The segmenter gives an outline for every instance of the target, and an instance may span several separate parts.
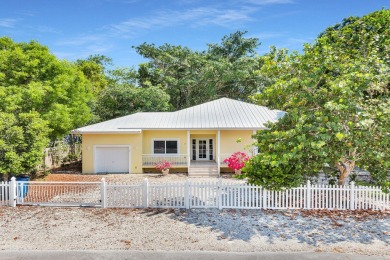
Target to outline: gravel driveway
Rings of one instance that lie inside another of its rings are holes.
[[[7,207],[0,207],[0,250],[38,249],[43,250],[95,250],[156,250],[181,251],[192,250],[248,252],[271,251],[286,251],[295,252],[299,251],[353,253],[371,255],[390,256],[390,211],[313,211],[237,210],[192,209],[188,210],[126,209],[72,208],[37,207],[20,206],[15,208]],[[127,181],[121,177],[105,176],[111,181]],[[146,177],[142,176],[132,180],[137,182]],[[180,177],[170,177],[161,179],[166,180]]]

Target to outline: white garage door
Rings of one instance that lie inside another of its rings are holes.
[[[128,146],[119,146],[121,147],[115,146],[95,147],[95,173],[129,173],[130,161],[130,150]]]

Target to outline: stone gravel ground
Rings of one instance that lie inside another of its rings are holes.
[[[307,251],[320,252],[354,253],[366,255],[390,256],[390,211],[372,211],[286,210],[282,211],[268,210],[240,210],[194,209],[188,210],[152,209],[118,209],[38,207],[20,206],[15,208],[7,207],[0,207],[0,250],[97,250],[157,250],[180,251],[196,250],[238,252],[282,251],[289,252]],[[104,177],[111,182],[119,182],[134,183],[142,181],[146,176],[150,182],[182,181],[185,176],[175,175],[164,177],[156,175],[144,176],[108,175],[104,176],[88,175],[81,177],[74,175],[49,175],[47,180],[78,181],[97,181]],[[213,181],[213,179],[201,179],[197,181]],[[233,179],[226,179],[230,181],[238,181]]]
[[[71,208],[37,207],[20,206],[15,208],[0,207],[0,250],[18,250],[22,249],[43,250],[84,250],[89,249],[112,250],[194,250],[248,252],[265,251],[286,251],[290,252],[305,251],[350,253],[390,256],[390,212],[375,212],[365,211],[359,212],[299,211],[249,210],[217,210],[195,209],[191,210],[123,209]]]

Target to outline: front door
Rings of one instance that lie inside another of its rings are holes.
[[[192,142],[193,146],[192,151],[192,159],[195,160],[213,160],[213,139],[193,139]]]
[[[206,139],[198,139],[197,142],[197,152],[198,150],[197,156],[197,160],[208,160],[208,148],[207,150],[208,144],[208,140]]]

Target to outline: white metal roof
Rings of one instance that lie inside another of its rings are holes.
[[[264,124],[268,122],[275,122],[286,113],[278,110],[271,110],[265,107],[252,104],[227,98],[222,98],[217,100],[212,101],[177,111],[173,112],[141,112],[118,118],[91,125],[76,129],[72,132],[87,133],[138,133],[142,130],[157,129],[227,129],[265,129]]]

